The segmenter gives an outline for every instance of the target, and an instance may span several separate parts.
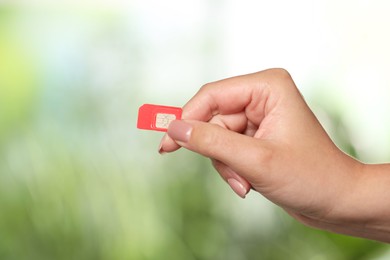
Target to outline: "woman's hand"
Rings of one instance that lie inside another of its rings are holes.
[[[211,158],[213,165],[222,177],[240,197],[245,197],[251,188],[257,191],[273,202],[285,209],[288,213],[300,221],[308,225],[341,233],[383,240],[389,239],[387,234],[367,234],[368,230],[360,231],[361,221],[366,221],[358,211],[359,207],[351,204],[356,198],[350,195],[356,193],[359,187],[364,165],[346,155],[335,146],[306,103],[294,83],[288,72],[282,69],[272,69],[252,74],[227,79],[205,85],[183,108],[183,120],[172,122],[160,145],[160,152],[171,152],[183,147]]]

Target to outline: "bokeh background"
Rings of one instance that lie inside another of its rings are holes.
[[[156,152],[162,133],[136,130],[137,108],[144,103],[182,106],[204,83],[228,77],[257,71],[272,67],[282,67],[289,70],[306,99],[336,143],[347,153],[369,163],[390,161],[390,80],[389,76],[390,60],[390,5],[388,1],[351,0],[347,1],[303,1],[168,0],[28,1],[2,0],[0,4],[0,259],[309,259],[389,259],[390,249],[381,243],[329,233],[304,227],[254,191],[244,200],[237,197],[210,166],[209,160],[187,151],[161,156]]]

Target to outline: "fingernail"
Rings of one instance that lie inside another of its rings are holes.
[[[163,148],[163,144],[165,141],[167,137],[167,135],[164,135],[160,142],[158,149],[159,154],[163,155],[166,154],[166,153]]]
[[[186,142],[188,142],[191,134],[192,129],[192,125],[183,121],[179,120],[174,120],[176,121],[172,121],[169,125],[169,127],[167,132],[169,136],[173,139],[177,141]]]
[[[247,193],[247,192],[243,185],[238,181],[235,179],[231,178],[227,180],[228,183],[235,193],[242,198],[246,198],[245,197]]]

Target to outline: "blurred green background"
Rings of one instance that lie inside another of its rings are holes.
[[[367,162],[389,161],[390,156],[389,81],[387,69],[390,65],[388,26],[390,5],[383,1],[205,1],[118,1],[46,1],[1,1],[0,6],[0,259],[263,259],[389,259],[390,251],[384,244],[311,229],[298,223],[258,194],[252,193],[244,200],[239,199],[216,174],[206,159],[186,151],[161,156],[156,152],[162,134],[136,130],[136,114],[140,104],[147,103],[181,106],[206,82],[276,66],[288,69],[310,104],[334,140],[344,151]]]

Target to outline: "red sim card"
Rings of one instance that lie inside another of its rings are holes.
[[[170,123],[174,120],[181,120],[182,109],[178,107],[163,106],[157,105],[147,104],[143,104],[139,109],[138,115],[137,128],[141,129],[150,130],[161,131],[166,132]]]

